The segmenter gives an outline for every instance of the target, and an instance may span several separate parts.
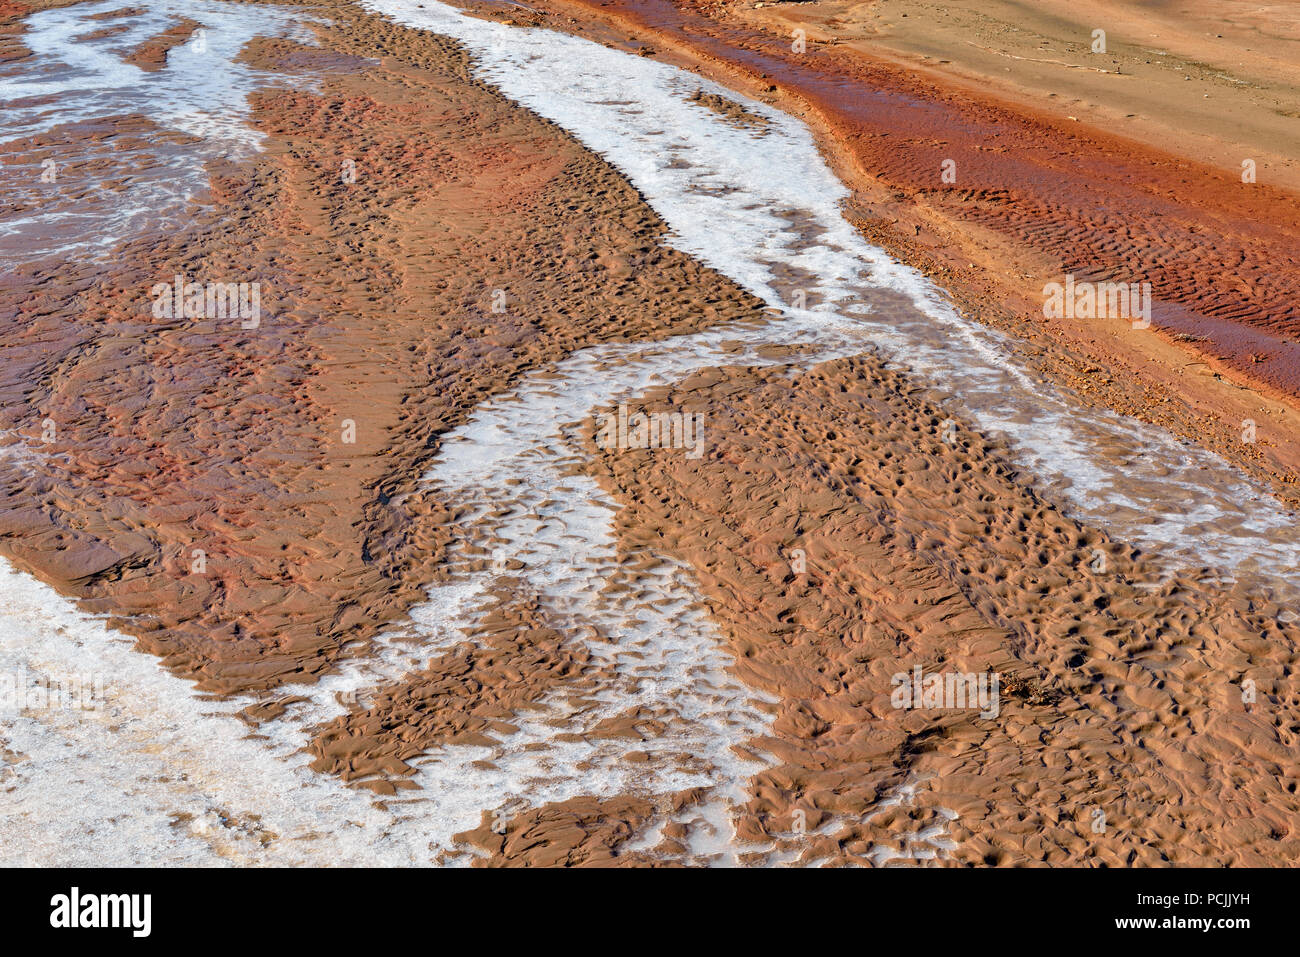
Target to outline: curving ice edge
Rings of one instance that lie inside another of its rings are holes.
[[[163,670],[154,657],[131,650],[133,642],[0,558],[0,679],[5,680],[0,709],[0,863],[6,866],[131,866],[146,864],[328,863],[335,859],[357,864],[395,865],[427,862],[418,834],[403,834],[361,795],[270,754],[232,714],[244,703],[206,701],[193,695],[189,685]],[[79,686],[87,690],[76,701],[88,707],[29,707],[39,686],[62,693]],[[270,832],[283,840],[263,843]]]
[[[364,0],[364,5],[403,24],[456,38],[474,54],[477,74],[513,100],[556,123],[622,171],[670,227],[669,243],[730,278],[780,312],[783,320],[746,336],[756,347],[765,338],[837,347],[848,321],[864,339],[858,351],[874,350],[956,396],[961,411],[986,433],[1004,435],[1015,448],[1017,464],[1080,519],[1195,567],[1208,566],[1231,572],[1243,564],[1295,570],[1300,553],[1293,514],[1221,458],[1133,419],[1088,409],[1028,373],[999,334],[959,314],[933,282],[864,241],[841,213],[848,192],[823,161],[809,129],[795,118],[682,70],[550,30],[514,27],[466,16],[447,4],[406,0]],[[729,97],[769,121],[760,131],[727,122],[687,98],[698,89]],[[637,351],[657,350],[668,380],[691,371],[673,358],[700,338],[687,336]],[[556,429],[545,409],[538,409],[537,430]],[[792,308],[800,290],[814,309]],[[597,398],[611,403],[621,391],[611,387]]]
[[[188,203],[208,189],[207,163],[217,158],[244,159],[259,151],[265,135],[248,124],[250,92],[285,79],[239,61],[248,42],[258,36],[284,36],[305,44],[317,43],[307,25],[313,18],[291,9],[204,0],[99,0],[29,13],[21,39],[34,55],[6,68],[0,63],[0,144],[33,137],[36,144],[64,130],[91,128],[94,124],[140,113],[159,130],[183,134],[174,140],[156,136],[126,150],[120,137],[81,137],[54,154],[55,180],[47,183],[42,166],[14,164],[6,169],[6,198],[13,209],[0,216],[0,257],[17,262],[105,255],[123,240],[159,229],[171,231],[187,219]],[[182,17],[198,22],[203,33],[171,48],[161,69],[149,72],[125,60],[136,47],[181,22]],[[104,189],[104,180],[122,179],[115,188]],[[100,21],[93,18],[110,12],[118,15]],[[297,77],[297,82],[311,85],[311,77]]]

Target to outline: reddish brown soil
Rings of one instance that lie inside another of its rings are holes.
[[[560,686],[579,696],[591,664],[588,650],[546,625],[545,615],[534,600],[513,602],[505,595],[501,607],[487,616],[468,641],[437,657],[403,683],[376,698],[365,711],[354,711],[323,729],[312,745],[317,770],[341,775],[344,780],[368,778],[366,785],[379,793],[394,793],[415,770],[405,762],[436,745],[478,745],[495,743],[493,735],[517,731],[510,719],[549,692]]]
[[[125,62],[132,64],[148,72],[158,71],[166,66],[167,57],[170,50],[188,41],[201,24],[185,17],[181,22],[143,43],[129,56],[125,58]]]
[[[1137,142],[917,73],[846,47],[810,42],[804,54],[792,53],[790,36],[733,18],[728,5],[679,0],[537,0],[547,27],[578,32],[680,63],[804,118],[824,134],[823,147],[857,194],[856,222],[869,239],[937,279],[972,316],[1014,332],[1043,352],[1043,371],[1086,394],[1088,400],[1165,426],[1240,461],[1293,500],[1300,475],[1300,306],[1300,200],[1287,191],[1241,181],[1237,172],[1208,167]],[[1133,332],[1123,320],[1050,320],[1043,317],[1043,285],[1068,273],[1095,280],[1120,279],[1153,283],[1155,331]],[[1245,420],[1267,423],[1267,446],[1232,448]],[[949,157],[957,162],[957,183],[941,183],[940,164]],[[1061,349],[1082,355],[1083,362],[1061,361]]]
[[[1293,397],[1300,397],[1300,227],[1300,199],[1267,186],[1242,184],[1238,174],[1207,168],[1044,116],[1032,116],[991,99],[954,94],[857,54],[837,55],[833,47],[813,45],[805,54],[792,53],[790,41],[710,19],[707,6],[686,0],[583,0],[591,7],[649,28],[801,98],[829,124],[869,176],[912,197],[941,205],[949,215],[1034,248],[1059,263],[1059,270],[1090,278],[1131,278],[1151,281],[1162,306],[1156,317],[1160,327],[1174,333],[1208,334],[1229,365]],[[955,158],[959,175],[955,187],[940,184],[940,164]]]
[[[29,8],[18,0],[0,0],[0,63],[21,60],[31,55],[29,50],[19,39],[25,28],[22,17],[29,12]]]
[[[212,205],[171,237],[141,237],[105,263],[26,268],[0,286],[0,428],[18,433],[38,456],[11,458],[0,477],[0,549],[15,562],[102,612],[182,674],[223,693],[310,679],[419,599],[455,523],[455,505],[408,497],[444,432],[522,372],[600,340],[664,335],[751,313],[752,301],[730,284],[659,242],[665,227],[617,173],[562,133],[469,78],[465,59],[453,43],[409,32],[344,5],[320,49],[284,42],[260,42],[249,55],[270,69],[311,69],[325,75],[323,92],[270,91],[256,98],[254,123],[269,134],[265,156],[255,166],[213,169]],[[190,279],[262,283],[261,327],[243,330],[235,320],[154,319],[149,289],[179,273]],[[56,441],[40,440],[46,418],[56,423]],[[505,312],[492,311],[495,289],[506,291]],[[356,183],[341,176],[347,158],[356,163]],[[355,445],[344,442],[346,420],[356,423]],[[195,550],[205,552],[206,569],[195,572]]]
[[[457,836],[490,855],[481,865],[492,867],[551,866],[581,867],[652,866],[659,862],[645,855],[620,853],[618,847],[653,821],[659,810],[654,802],[630,797],[619,797],[606,800],[580,798],[523,812],[496,826],[486,813],[481,827]]]
[[[247,56],[270,70],[319,72],[321,90],[264,92],[254,106],[268,149],[255,165],[212,168],[211,204],[170,236],[144,237],[117,250],[112,263],[25,268],[0,284],[0,428],[21,434],[27,450],[0,463],[0,552],[114,622],[206,691],[283,690],[246,715],[252,723],[293,703],[293,683],[311,680],[403,616],[438,572],[464,511],[418,488],[443,434],[522,374],[599,340],[656,337],[754,316],[759,305],[729,282],[660,244],[666,227],[619,174],[558,130],[474,81],[459,47],[328,2],[322,48],[260,41]],[[1297,858],[1296,630],[1253,597],[1179,578],[1147,590],[1158,574],[1135,549],[1070,520],[1028,488],[997,446],[965,428],[955,448],[938,437],[948,410],[897,372],[866,356],[805,371],[714,369],[648,400],[707,414],[709,453],[697,462],[665,450],[598,454],[590,468],[622,503],[620,541],[641,562],[666,553],[691,566],[746,682],[777,697],[772,735],[753,747],[773,755],[739,821],[742,838],[776,839],[806,862],[870,863],[881,848],[906,849],[909,831],[941,826],[959,863],[1278,864]],[[1230,186],[1163,156],[935,89],[864,60],[790,61],[777,38],[727,33],[697,12],[613,1],[607,10],[683,51],[696,50],[760,91],[780,77],[785,105],[812,104],[864,177],[854,213],[865,233],[939,275],[980,318],[1024,331],[1035,327],[1016,307],[1037,290],[964,258],[1010,250],[1044,276],[1075,264],[1150,271],[1167,303],[1189,306],[1188,328],[1295,335],[1288,197],[1257,192],[1233,209]],[[315,767],[393,799],[407,797],[412,759],[431,748],[488,743],[546,694],[581,695],[597,674],[585,648],[552,624],[532,595],[508,593],[477,631],[316,735]],[[654,853],[626,851],[627,840],[700,796],[688,793],[574,799],[512,814],[462,835],[494,866],[643,864],[684,857],[690,826],[670,823]],[[1108,405],[1138,391],[1122,351],[1154,349],[1096,332],[1038,327],[1042,363]],[[1005,690],[999,716],[892,709],[890,675],[913,667],[1001,673]],[[173,275],[264,284],[262,325],[153,318],[147,291]],[[1193,432],[1205,413],[1169,378],[1140,385],[1150,416]],[[629,713],[595,732],[635,746],[655,728]],[[963,175],[957,193],[937,185],[937,158],[953,148]],[[1270,452],[1279,462],[1300,433],[1276,418]],[[1244,279],[1192,296],[1198,268]],[[1089,341],[1112,363],[1090,371],[1066,333]],[[1244,371],[1284,377],[1289,368],[1280,352]],[[1226,403],[1201,440],[1237,429]],[[880,191],[896,196],[897,224],[872,206]],[[1185,388],[1225,404],[1214,381]],[[881,810],[910,781],[916,797]],[[811,834],[787,838],[800,811]],[[724,98],[707,105],[746,121]],[[149,135],[140,117],[122,135]]]
[[[760,774],[740,832],[754,840],[789,831],[795,810],[806,813],[809,836],[797,844],[806,859],[868,863],[871,848],[904,848],[904,833],[940,822],[940,806],[960,814],[945,826],[960,864],[1278,865],[1300,854],[1297,740],[1300,700],[1292,686],[1300,629],[1236,589],[1218,589],[1184,576],[1148,589],[1162,574],[1135,550],[1069,519],[1029,490],[999,448],[961,425],[955,444],[940,435],[948,413],[932,396],[874,359],[866,357],[823,364],[808,371],[716,369],[645,397],[645,407],[704,413],[708,452],[698,461],[668,449],[599,453],[596,475],[627,507],[618,515],[622,541],[631,554],[668,554],[691,565],[746,683],[781,697],[772,738],[756,744],[778,758],[774,767]],[[1002,712],[990,721],[973,710],[900,710],[891,706],[891,676],[920,666],[927,672],[1000,673]],[[908,780],[923,782],[914,803],[872,815],[872,806]],[[1257,700],[1242,702],[1245,679],[1255,681]],[[1103,833],[1092,830],[1095,808],[1109,821]],[[814,838],[811,831],[830,818],[833,826]]]

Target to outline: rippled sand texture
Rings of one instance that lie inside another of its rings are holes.
[[[635,555],[650,549],[691,567],[748,684],[782,697],[768,747],[779,763],[758,775],[740,833],[758,836],[787,831],[796,810],[823,829],[803,844],[805,858],[875,862],[882,848],[917,849],[906,834],[936,827],[949,843],[943,856],[967,864],[1264,865],[1294,860],[1299,702],[1291,683],[1299,634],[1292,600],[1245,576],[1229,581],[1191,569],[1174,574],[1158,560],[1065,515],[1027,485],[1032,478],[1008,463],[1007,449],[951,422],[952,411],[898,372],[863,358],[824,363],[806,372],[779,368],[710,371],[645,397],[645,408],[691,408],[709,415],[709,453],[697,463],[665,450],[600,455],[600,482],[626,509],[619,514],[620,542]],[[971,710],[899,710],[890,706],[891,677],[919,665],[927,672],[1000,673],[1003,689],[1001,714],[990,722]],[[916,780],[914,801],[870,818],[882,795]]]
[[[577,355],[561,366],[562,385],[534,387],[549,396],[522,399],[562,420],[648,375],[673,378],[694,367],[713,364],[731,348],[771,345],[881,352],[954,395],[986,432],[1005,434],[1037,477],[1079,511],[1103,519],[1137,541],[1174,550],[1182,557],[1231,568],[1246,559],[1291,569],[1300,557],[1292,514],[1248,484],[1222,461],[1132,420],[1083,408],[1076,398],[1040,381],[1013,355],[1008,341],[955,310],[935,287],[864,241],[846,219],[841,204],[848,194],[823,161],[806,127],[758,102],[744,104],[764,124],[741,124],[695,104],[702,85],[714,96],[727,92],[678,70],[548,31],[512,28],[459,15],[443,4],[419,6],[400,0],[372,0],[376,8],[457,37],[479,56],[481,73],[522,103],[559,123],[625,172],[672,228],[666,241],[733,279],[764,302],[780,320],[755,329],[706,333],[645,349]],[[473,440],[491,445],[493,431]],[[621,368],[598,368],[601,358]]]
[[[249,94],[282,78],[239,61],[240,55],[253,36],[290,36],[312,42],[301,18],[283,8],[251,9],[228,3],[152,0],[129,6],[114,0],[100,0],[41,11],[28,17],[20,40],[28,55],[0,65],[0,100],[6,104],[0,123],[0,160],[6,164],[6,199],[13,207],[0,222],[0,255],[7,264],[96,260],[104,263],[123,237],[179,229],[195,211],[194,201],[208,197],[209,164],[218,160],[246,160],[259,148],[264,136],[248,125]]]
[[[322,5],[312,38],[285,31],[217,48],[250,71],[233,97],[251,131],[244,154],[205,155],[205,133],[182,129],[174,147],[203,166],[211,186],[184,232],[119,242],[108,261],[55,268],[39,254],[2,288],[0,425],[12,439],[0,459],[0,587],[9,608],[0,660],[6,672],[107,677],[102,711],[29,710],[5,717],[0,785],[14,812],[0,820],[0,842],[16,862],[551,865],[1278,862],[1294,855],[1294,620],[1295,516],[1220,458],[1141,423],[1089,409],[1027,368],[1005,339],[955,310],[938,288],[863,240],[840,206],[847,195],[798,121],[681,71],[582,40],[469,18],[444,5],[372,0],[369,7]],[[147,291],[175,275],[264,284],[262,324],[154,318]],[[1003,675],[999,715],[891,709],[890,676],[917,666]],[[595,417],[621,404],[702,414],[702,451],[597,449]],[[185,62],[178,38],[217,17],[146,3],[148,29],[106,52],[132,91]],[[18,232],[75,244],[84,225],[14,220]],[[74,120],[137,131],[113,112]],[[168,177],[148,163],[135,172],[141,189]]]
[[[1288,14],[1243,3],[1182,4],[1177,13],[1147,4],[987,3],[962,8],[928,0],[754,4],[687,0],[535,0],[537,15],[495,14],[596,37],[609,44],[682,63],[807,121],[855,195],[854,222],[873,242],[922,269],[985,322],[1027,340],[1044,370],[1098,403],[1219,448],[1295,500],[1300,479],[1299,346],[1297,342],[1297,203],[1294,158],[1285,176],[1279,158],[1294,138],[1295,26]],[[1153,327],[1134,331],[1122,318],[1044,318],[1042,290],[1067,275],[1151,282]],[[1104,26],[1110,53],[1089,54],[1090,32]],[[1258,181],[1242,182],[1243,156],[1259,161]],[[1259,422],[1261,439],[1242,443],[1240,422]],[[791,49],[795,29],[807,33],[803,48]]]
[[[317,47],[290,38],[251,41],[239,54],[258,69],[295,79],[253,91],[248,116],[263,150],[238,163],[214,162],[212,204],[178,236],[137,235],[104,264],[37,261],[4,287],[4,424],[16,441],[5,460],[4,552],[15,562],[109,617],[43,627],[35,609],[20,619],[40,653],[13,640],[5,649],[12,672],[106,674],[116,697],[88,719],[49,710],[18,715],[5,752],[12,817],[6,843],[23,861],[291,861],[426,862],[520,789],[487,790],[470,774],[483,751],[463,747],[441,766],[461,810],[445,802],[435,775],[410,811],[379,811],[334,778],[300,768],[313,725],[359,709],[357,690],[400,688],[404,675],[437,667],[440,640],[455,648],[480,626],[473,594],[421,619],[414,645],[384,630],[434,581],[463,506],[415,486],[445,432],[520,374],[599,340],[651,337],[754,314],[755,300],[661,241],[665,226],[617,173],[566,136],[472,79],[456,45],[341,9]],[[149,287],[174,276],[262,282],[264,319],[255,331],[218,321],[162,321],[150,315]],[[546,669],[509,667],[493,674],[507,685],[492,719],[540,701],[548,692]],[[337,768],[383,792],[370,770],[399,738],[385,734]],[[133,636],[178,674],[173,678],[121,650],[107,624]],[[683,755],[682,784],[717,781],[706,756]],[[537,604],[525,594],[481,624],[486,629]],[[186,678],[232,699],[196,702]],[[581,664],[592,654],[577,644],[556,654]],[[24,608],[56,602],[53,591],[37,590]],[[357,182],[342,181],[343,160],[356,160]],[[102,843],[54,839],[94,830]],[[734,702],[741,691],[728,679],[719,700]],[[356,424],[356,444],[343,442],[345,419]],[[56,422],[56,439],[41,441],[44,420]],[[617,687],[635,689],[635,678],[610,675]],[[531,654],[538,630],[518,632]],[[206,554],[205,572],[193,570],[196,548]],[[87,783],[50,798],[65,780]],[[448,705],[447,724],[466,730]]]
[[[345,642],[363,639],[419,594],[436,564],[447,511],[426,499],[398,509],[390,498],[412,485],[436,450],[436,437],[519,373],[594,341],[691,327],[744,314],[748,297],[658,241],[664,226],[610,167],[488,88],[465,79],[465,58],[450,43],[356,16],[321,48],[286,41],[256,41],[242,54],[265,69],[299,79],[296,89],[262,88],[252,99],[252,121],[266,151],[250,163],[214,167],[218,200],[176,237],[144,235],[117,250],[111,273],[102,262],[37,266],[5,287],[1,423],[37,460],[5,474],[7,551],[17,562],[116,615],[155,653],[211,690],[269,687],[327,670]],[[174,276],[261,283],[263,316],[259,329],[242,329],[236,320],[156,320],[148,291]],[[388,45],[406,57],[385,69],[373,56]],[[191,573],[196,548],[206,553],[206,574]],[[357,163],[357,183],[341,180],[346,158]],[[57,424],[54,442],[41,441],[46,419]],[[355,422],[356,443],[343,441],[346,422]],[[505,294],[504,311],[493,312],[497,288]]]

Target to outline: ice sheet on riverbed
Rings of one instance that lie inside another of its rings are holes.
[[[8,209],[0,218],[0,258],[12,263],[105,255],[121,241],[159,229],[174,231],[187,225],[192,200],[207,193],[208,163],[215,159],[242,160],[258,150],[264,136],[248,124],[250,92],[285,78],[258,70],[238,58],[255,36],[287,36],[309,44],[315,41],[300,12],[285,8],[195,0],[100,0],[31,13],[20,39],[33,55],[0,67],[0,147],[26,139],[23,151],[5,153],[5,198]],[[163,67],[150,71],[127,61],[140,44],[181,23],[186,18],[200,25],[197,32],[169,50]],[[123,118],[142,117],[142,135],[122,136]],[[94,19],[118,11],[125,15]]]

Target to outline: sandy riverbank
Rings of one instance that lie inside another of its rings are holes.
[[[1299,358],[1295,305],[1300,263],[1295,254],[1300,206],[1286,174],[1242,184],[1239,162],[1213,165],[1239,149],[1238,133],[1201,117],[1205,138],[1171,138],[1151,123],[1181,116],[1193,85],[1141,84],[1149,103],[1126,124],[1109,123],[1110,110],[1122,108],[1090,86],[1076,91],[1100,101],[1096,112],[1060,107],[1046,77],[1005,73],[993,85],[957,56],[904,59],[906,37],[926,36],[949,53],[976,34],[970,20],[1008,44],[1010,11],[953,11],[951,18],[918,15],[920,26],[898,27],[908,6],[889,8],[890,31],[869,27],[886,14],[880,5],[748,4],[618,0],[539,0],[531,14],[485,3],[482,15],[585,33],[595,39],[683,65],[801,117],[821,133],[823,148],[860,200],[856,218],[864,235],[941,283],[971,316],[1022,338],[1045,374],[1077,391],[1086,401],[1154,422],[1215,450],[1273,484],[1279,495],[1293,501],[1300,469]],[[1291,41],[1280,35],[1246,53],[1255,39],[1230,31],[1218,57],[1247,57],[1240,84],[1221,81],[1204,64],[1197,76],[1216,85],[1216,113],[1243,117],[1263,168],[1285,173],[1288,124],[1275,111],[1290,109],[1288,80],[1270,66]],[[1135,330],[1127,320],[1043,316],[1044,286],[1069,274],[1098,281],[1149,281],[1154,291],[1154,328]],[[1117,57],[1153,56],[1121,29]],[[1205,53],[1183,27],[1174,38],[1184,59]],[[793,21],[805,22],[806,49],[791,50]],[[1052,21],[1054,43],[1074,43],[1066,21]],[[1216,9],[1215,16],[1241,16],[1241,30],[1249,30],[1250,11]],[[1022,25],[1014,43],[1036,44],[1040,34]],[[955,162],[956,182],[942,181],[944,160]],[[1242,442],[1247,421],[1265,438]],[[823,40],[818,25],[832,19],[838,28]],[[1073,78],[1081,71],[1062,65],[1056,71]],[[1075,43],[1070,56],[1086,63]]]
[[[139,237],[106,262],[22,267],[4,283],[3,425],[43,453],[37,461],[11,462],[5,478],[4,547],[10,558],[117,620],[150,651],[209,691],[234,691],[308,679],[404,611],[429,579],[454,523],[455,505],[412,498],[395,507],[437,451],[437,437],[520,373],[597,341],[679,332],[746,314],[749,297],[658,241],[664,227],[617,173],[556,130],[470,78],[457,46],[336,5],[318,9],[334,23],[320,30],[321,46],[258,40],[246,56],[271,72],[320,78],[320,92],[269,90],[256,95],[250,122],[268,138],[255,162],[213,170],[212,203],[179,235]],[[239,321],[156,320],[149,289],[174,277],[261,282],[264,317],[258,329],[239,329]],[[76,137],[109,135],[104,130],[72,128],[53,140],[7,144],[5,162],[33,165],[77,151]],[[57,423],[53,442],[41,442],[45,420]],[[356,182],[343,180],[344,161],[355,163]],[[141,136],[163,136],[141,117]]]

